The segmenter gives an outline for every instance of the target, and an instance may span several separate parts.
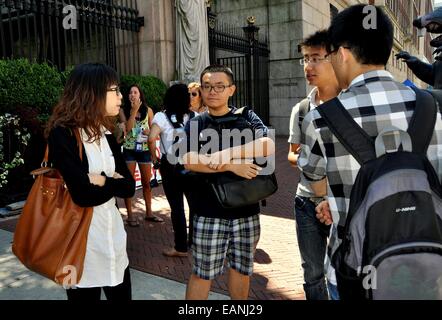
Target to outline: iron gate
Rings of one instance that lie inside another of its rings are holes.
[[[269,75],[269,52],[267,39],[261,40],[258,34],[259,28],[254,25],[254,21],[248,19],[249,25],[240,29],[216,21],[216,15],[210,12],[210,7],[208,12],[209,24],[209,48],[210,62],[225,65],[230,67],[234,74],[237,90],[230,103],[236,106],[251,106],[260,117],[266,125],[269,125],[269,87],[268,83]]]
[[[139,63],[138,32],[140,27],[144,25],[144,18],[138,16],[136,0],[0,0],[0,58],[15,58],[24,57],[32,61],[41,62],[45,61],[63,70],[68,66],[86,62],[100,62],[105,63],[113,67],[123,74],[138,74],[140,69]],[[72,24],[76,15],[76,29]]]

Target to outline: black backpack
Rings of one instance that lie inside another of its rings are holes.
[[[331,131],[348,151],[354,156],[361,166],[351,192],[349,209],[344,228],[338,226],[338,235],[343,241],[332,257],[332,264],[335,268],[339,294],[342,299],[406,299],[442,299],[442,190],[438,176],[426,155],[434,130],[437,114],[436,101],[429,92],[416,89],[416,101],[415,110],[406,132],[393,127],[382,131],[374,142],[353,119],[337,98],[325,103],[317,109]],[[399,132],[402,144],[398,151],[386,153],[383,137],[393,132]]]

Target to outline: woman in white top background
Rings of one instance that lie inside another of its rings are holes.
[[[188,88],[185,84],[175,84],[166,91],[163,104],[164,110],[155,114],[152,125],[149,137],[149,142],[153,164],[155,168],[159,168],[161,173],[163,188],[171,209],[171,217],[174,233],[174,238],[175,246],[162,252],[163,254],[170,257],[183,257],[187,256],[188,246],[191,242],[192,232],[192,224],[190,223],[189,231],[189,242],[188,244],[186,221],[184,207],[185,184],[181,172],[185,168],[178,164],[178,157],[174,154],[172,146],[175,142],[174,133],[180,132],[184,133],[184,127],[189,119],[189,115],[194,113],[189,109],[190,99]],[[158,137],[160,137],[160,146],[162,157],[158,160],[155,151],[155,143]],[[190,222],[192,222],[192,210],[190,213]]]
[[[135,182],[127,167],[117,143],[112,133],[113,118],[119,114],[122,98],[118,85],[119,81],[117,74],[111,67],[101,64],[82,64],[74,68],[67,82],[61,99],[55,108],[46,128],[49,148],[49,161],[62,175],[73,200],[78,205],[84,207],[93,207],[93,215],[88,234],[83,274],[76,288],[66,290],[68,300],[100,300],[102,287],[108,300],[131,300],[131,285],[129,269],[129,262],[126,249],[126,234],[121,216],[116,206],[115,197],[127,198],[132,197],[135,191]],[[79,130],[85,152],[81,161],[74,131]]]

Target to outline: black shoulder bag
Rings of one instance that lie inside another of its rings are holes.
[[[270,196],[276,192],[278,188],[276,177],[274,173],[267,175],[259,175],[252,179],[246,179],[231,172],[227,172],[225,173],[213,174],[209,175],[208,181],[218,201],[222,207],[228,209],[241,207],[256,204]],[[245,107],[234,111],[231,122],[235,122],[238,120],[246,120],[249,128],[251,128],[250,123],[247,119],[248,115],[248,108]],[[220,124],[216,119],[212,118],[210,120],[217,126],[224,128],[228,125],[224,118],[222,119]],[[203,116],[210,117],[207,113]],[[230,129],[235,129],[233,125]]]

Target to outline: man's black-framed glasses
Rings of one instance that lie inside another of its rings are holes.
[[[221,93],[224,92],[226,88],[230,87],[234,84],[226,85],[222,84],[218,84],[213,86],[208,84],[204,84],[201,86],[201,90],[205,92],[209,93],[213,90],[212,89],[217,93]]]
[[[334,49],[331,49],[331,47],[327,48],[328,53],[324,56],[324,59],[328,61],[330,61],[330,59],[331,55],[335,53],[342,47],[342,48],[350,50],[351,48],[352,47],[344,46],[339,46]]]

